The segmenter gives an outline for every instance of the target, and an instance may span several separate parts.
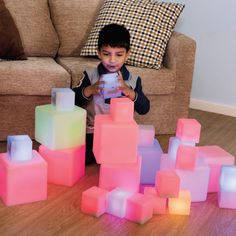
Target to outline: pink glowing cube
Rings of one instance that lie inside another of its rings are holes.
[[[200,139],[201,124],[195,119],[187,119],[181,118],[183,119],[178,119],[176,131],[176,135],[180,140],[184,141],[188,141],[198,143]]]
[[[220,179],[219,184],[220,182],[220,188],[218,194],[218,203],[219,207],[224,208],[236,209],[236,166],[222,166],[220,175]]]
[[[108,193],[107,197],[108,199],[107,209],[107,213],[108,213],[121,218],[125,217],[126,213],[127,205],[127,201],[134,193],[121,188],[116,188],[114,189]]]
[[[153,214],[166,214],[167,212],[167,198],[160,197],[157,192],[155,187],[145,187],[144,190],[144,195],[151,198],[153,203]]]
[[[181,140],[177,137],[170,137],[168,147],[168,154],[171,159],[176,160],[177,152],[178,149],[181,144],[191,146],[195,147],[194,146],[196,145],[195,142],[191,141],[183,141]]]
[[[101,164],[130,163],[135,163],[137,158],[138,134],[138,127],[137,123],[133,120],[128,122],[115,122],[112,120],[110,115],[96,115],[95,118],[94,137],[93,150],[97,163]]]
[[[170,155],[168,154],[162,154],[160,161],[160,170],[175,170],[175,163],[176,161],[168,156]]]
[[[191,197],[191,201],[194,202],[198,202],[205,201],[207,197],[209,180],[210,174],[210,167],[206,164],[199,161],[196,166],[194,170],[183,170],[177,169],[176,172],[180,179],[180,188],[183,189],[187,189],[190,191]]]
[[[107,199],[108,191],[107,191],[96,186],[93,186],[82,193],[81,206],[81,211],[85,213],[93,215],[97,217],[98,217],[105,213],[107,209]]]
[[[139,125],[139,139],[138,146],[146,146],[144,147],[149,146],[153,146],[154,144],[155,133],[155,129],[153,125]]]
[[[153,217],[153,204],[152,199],[151,199],[140,193],[137,193],[127,199],[127,206],[125,218],[132,221],[142,224],[143,224]]]
[[[162,148],[156,138],[154,141],[154,145],[152,146],[140,146],[138,149],[138,151],[141,156],[141,176],[140,183],[143,184],[155,184],[155,179],[156,173],[160,168],[160,160],[161,156],[163,153]]]
[[[124,97],[122,98],[112,98],[111,100],[110,109],[110,113],[113,121],[118,122],[132,122],[134,118],[134,102],[129,99],[129,98]]]
[[[181,190],[178,198],[169,198],[168,202],[169,212],[170,214],[179,215],[188,215],[190,214],[191,200],[191,195],[189,191],[187,190]]]
[[[219,188],[219,178],[222,165],[234,165],[234,156],[227,152],[225,150],[218,146],[214,145],[210,146],[206,146],[198,147],[198,154],[199,158],[203,158],[204,162],[210,166],[210,177],[208,189],[208,192],[218,192]]]
[[[119,187],[127,190],[133,192],[138,192],[139,190],[140,179],[141,165],[141,161],[139,156],[137,159],[136,157],[136,163],[128,164],[101,164],[100,166],[99,181],[99,187],[110,191],[111,190],[117,187]]]
[[[7,153],[0,153],[0,195],[4,204],[8,206],[20,204],[29,203],[37,201],[46,200],[47,196],[47,164],[37,151],[33,150],[32,153],[32,159],[29,161],[19,162],[11,161],[8,157]]]
[[[178,149],[177,152],[176,163],[176,167],[177,169],[190,170],[194,170],[196,164],[197,156],[197,148],[181,144]]]
[[[39,152],[41,155],[46,161],[48,165],[48,182],[60,185],[69,186],[73,186],[85,173],[85,145],[80,146],[73,148],[61,150],[52,150],[48,148],[43,145],[39,145]]]
[[[157,171],[155,185],[155,187],[160,197],[178,197],[179,192],[180,188],[180,179],[179,177],[174,170],[159,170],[161,171]]]

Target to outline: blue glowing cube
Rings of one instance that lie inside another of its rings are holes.
[[[8,157],[13,161],[20,161],[18,162],[24,161],[28,161],[32,159],[32,141],[28,135],[9,135],[7,138],[7,149]]]

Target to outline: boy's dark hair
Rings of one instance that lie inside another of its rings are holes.
[[[105,26],[104,26],[99,33],[98,44],[98,50],[100,50],[102,46],[103,46],[118,47],[125,48],[128,52],[130,48],[130,36],[129,32],[124,26],[116,24],[110,24]]]

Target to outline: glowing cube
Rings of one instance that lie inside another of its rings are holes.
[[[32,159],[32,141],[28,135],[11,135],[7,137],[7,152],[10,159],[10,160],[15,161],[28,161]]]
[[[9,206],[19,204],[29,203],[37,201],[45,200],[47,197],[47,164],[37,151],[33,150],[32,153],[32,160],[25,162],[16,162],[9,160],[7,153],[0,153],[0,195],[5,205]]]
[[[138,134],[138,127],[137,123],[133,120],[128,122],[115,122],[112,120],[110,115],[95,115],[94,139],[93,146],[93,150],[97,163],[101,164],[106,163],[106,164],[111,163],[115,164],[116,163],[135,163],[137,159]]]
[[[199,158],[203,158],[204,162],[210,166],[210,177],[208,189],[208,192],[218,192],[219,188],[219,178],[222,165],[234,165],[234,156],[227,152],[225,150],[218,146],[214,145],[210,146],[206,146],[198,147],[198,154]]]
[[[176,172],[180,179],[180,189],[188,189],[190,192],[191,196],[191,200],[192,202],[196,202],[205,201],[207,197],[209,180],[210,174],[210,167],[207,165],[203,163],[198,163],[193,171],[189,170],[176,170]]]
[[[83,194],[82,195],[81,204],[81,211],[85,213],[93,215],[97,217],[98,217],[105,213],[107,209],[107,197],[108,191],[107,191],[96,186],[94,186],[81,193]]]
[[[169,141],[168,150],[168,154],[171,159],[176,160],[177,152],[178,149],[180,144],[182,144],[190,146],[195,146],[195,142],[193,142],[181,141],[179,138],[175,137],[170,137]]]
[[[54,109],[53,105],[49,104],[50,105],[42,105],[36,107],[35,118],[35,137],[36,141],[53,150],[64,149],[76,147],[85,144],[86,117],[86,110],[76,106],[73,111],[69,111],[65,112],[57,111]]]
[[[153,214],[166,214],[167,212],[167,198],[160,197],[156,191],[156,188],[154,187],[145,187],[144,190],[144,195],[152,199],[153,207]]]
[[[107,74],[103,74],[101,77],[101,81],[104,81],[103,88],[102,92],[104,99],[110,98],[114,98],[122,96],[121,95],[121,90],[119,88],[118,73],[109,73]]]
[[[154,143],[154,145],[152,146],[143,146],[138,148],[138,151],[141,156],[141,176],[140,183],[143,184],[153,184],[155,183],[155,179],[156,173],[160,168],[160,160],[161,156],[163,153],[162,149],[158,141],[155,138]]]
[[[186,119],[182,118],[184,119],[178,119],[177,124],[176,132],[176,136],[181,140],[184,141],[188,141],[198,143],[200,139],[201,124],[195,119]]]
[[[129,99],[129,98],[124,97],[122,98],[115,98],[111,99],[110,108],[110,113],[113,121],[118,122],[132,122],[134,119],[134,102]]]
[[[160,161],[160,170],[174,170],[175,168],[175,160],[169,157],[169,154],[162,154]]]
[[[141,166],[141,162],[140,157],[138,157],[136,163],[128,164],[101,164],[100,166],[99,181],[99,187],[110,191],[111,190],[117,187],[119,187],[128,190],[132,192],[138,192],[139,190],[140,178]]]
[[[85,173],[85,145],[80,146],[73,148],[61,150],[52,150],[43,145],[39,145],[39,152],[43,158],[44,158],[48,165],[48,182],[50,183],[67,186],[73,186]]]
[[[197,148],[181,144],[178,149],[177,153],[176,162],[176,168],[179,169],[190,170],[194,170],[196,164],[197,156]]]
[[[127,199],[131,197],[134,193],[131,192],[121,188],[116,188],[109,192],[107,196],[108,196],[107,213],[108,213],[121,218],[125,217],[126,213],[127,201]]]
[[[168,202],[169,212],[170,214],[179,215],[188,215],[190,214],[191,200],[191,195],[189,191],[187,190],[181,190],[178,198],[169,198]]]
[[[73,90],[69,88],[52,88],[51,97],[51,103],[53,104],[57,111],[73,111],[75,107],[75,94]]]
[[[139,139],[138,146],[153,146],[154,144],[155,133],[155,129],[153,125],[139,125]]]
[[[157,171],[156,176],[155,187],[160,197],[178,197],[179,192],[180,188],[180,179],[179,177],[174,170],[159,170],[161,171]]]
[[[153,217],[153,204],[151,199],[140,193],[137,193],[127,199],[127,206],[125,218],[132,221],[142,224],[143,224]]]
[[[219,207],[223,208],[227,208],[236,209],[236,166],[222,166],[220,176],[220,188],[218,194],[218,203]]]

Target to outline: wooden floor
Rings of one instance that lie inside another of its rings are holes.
[[[207,201],[199,203],[192,203],[190,216],[156,215],[149,221],[143,225],[138,224],[106,214],[98,218],[81,213],[80,209],[81,193],[90,187],[98,184],[98,175],[99,169],[97,165],[93,165],[86,168],[86,175],[72,188],[48,184],[48,199],[45,201],[10,207],[6,207],[0,201],[0,235],[28,235],[32,236],[43,235],[97,235],[101,236],[126,235],[134,236],[139,235],[149,236],[156,235],[189,235],[193,236],[206,235],[236,235],[236,210],[224,209],[217,208],[217,194],[208,194]],[[236,157],[236,118],[194,110],[190,110],[190,117],[197,119],[202,125],[201,139],[199,145],[208,145],[215,144],[220,146]],[[165,152],[167,151],[167,146],[170,135],[163,135],[157,137]],[[7,143],[3,142],[0,145],[0,152],[5,152]]]

